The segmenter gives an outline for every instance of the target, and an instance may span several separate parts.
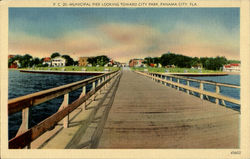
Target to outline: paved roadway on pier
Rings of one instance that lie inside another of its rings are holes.
[[[147,77],[137,74],[131,71],[125,70],[123,73],[114,101],[97,148],[239,148],[239,127],[240,115],[238,112],[195,97],[184,92],[178,91],[174,89],[155,82]]]

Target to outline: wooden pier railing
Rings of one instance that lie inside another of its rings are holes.
[[[184,91],[185,89],[188,94],[196,92],[197,93],[198,93],[200,98],[203,99],[204,99],[205,96],[208,100],[210,96],[211,97],[215,98],[215,102],[216,104],[220,104],[224,106],[226,106],[225,101],[235,104],[239,105],[241,104],[239,99],[237,99],[223,95],[220,92],[220,88],[221,86],[225,87],[234,88],[240,89],[240,86],[235,85],[227,84],[220,83],[207,81],[189,78],[174,75],[170,75],[158,73],[153,73],[134,71],[137,73],[148,77],[154,80],[154,81],[161,82],[166,85],[176,88],[178,90],[183,89]],[[214,85],[215,87],[215,92],[211,92],[206,90],[204,90],[204,84]],[[190,82],[195,82],[199,83],[199,88],[194,87],[190,86]],[[182,80],[186,81],[186,84],[180,83],[180,80]],[[177,81],[173,81],[173,78],[177,79],[175,80]],[[239,111],[241,110],[235,109],[233,109]]]
[[[112,79],[120,74],[120,70],[110,72],[80,81],[65,85],[50,89],[31,94],[8,100],[8,115],[11,115],[17,112],[22,111],[22,123],[20,127],[16,136],[9,141],[9,149],[24,148],[24,147],[28,148],[30,147],[30,143],[36,139],[48,130],[54,127],[57,123],[63,119],[63,124],[64,128],[67,128],[69,123],[69,114],[83,103],[87,101],[89,98],[94,97],[94,94],[104,86]],[[31,121],[30,116],[30,107],[32,107],[45,102],[53,99],[63,95],[64,95],[64,99],[58,111],[38,124],[31,128],[29,126]],[[69,103],[69,93],[82,87],[82,92],[79,97],[79,98],[70,104]],[[86,94],[86,86],[92,83],[92,89]]]

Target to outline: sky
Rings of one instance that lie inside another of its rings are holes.
[[[132,58],[158,57],[165,53],[170,52],[195,57],[207,57],[224,56],[228,59],[240,60],[240,12],[239,8],[9,8],[9,54],[18,54],[23,55],[27,53],[35,57],[45,57],[50,56],[53,52],[58,52],[63,55],[67,54],[76,60],[82,56],[89,56],[106,55],[115,60],[121,62],[127,62]]]

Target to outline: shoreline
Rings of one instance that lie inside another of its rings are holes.
[[[110,71],[64,71],[48,70],[27,70],[17,69],[18,71],[26,73],[33,73],[48,74],[56,74],[71,75],[100,75],[108,72]]]
[[[226,72],[227,74],[232,75],[241,75],[241,72]]]
[[[180,73],[176,72],[178,73],[173,72],[169,73],[161,72],[148,72],[151,73],[157,73],[165,75],[169,75],[184,76],[220,76],[235,75],[239,75],[242,73],[238,72],[226,72],[210,73]]]
[[[58,74],[75,75],[98,75],[109,72],[110,71],[70,71],[52,70],[32,70],[22,69],[12,68],[8,68],[8,70],[17,70],[21,72],[30,73],[35,73],[52,74]],[[241,72],[229,72],[211,73],[177,73],[171,72],[173,73],[156,72],[151,72],[153,73],[157,73],[169,75],[186,76],[219,76],[236,75],[241,75]]]
[[[184,76],[220,76],[235,75],[240,75],[240,72],[229,72],[213,73],[170,73],[154,72],[150,72],[153,73],[157,73],[165,75],[169,75]]]
[[[165,75],[169,75],[184,76],[226,76],[230,74],[224,73],[166,73],[154,72],[152,73],[157,73]]]

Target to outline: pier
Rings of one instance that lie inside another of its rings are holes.
[[[227,148],[238,147],[239,113],[198,98],[179,91],[173,90],[173,88],[165,87],[160,84],[148,79],[144,76],[139,76],[135,73],[127,71],[121,79],[120,86],[117,92],[115,100],[103,131],[98,148]]]
[[[129,148],[198,148],[239,148],[239,134],[240,112],[229,108],[225,106],[225,101],[240,105],[240,100],[220,95],[220,86],[226,87],[241,88],[238,86],[209,82],[198,80],[200,87],[196,88],[189,86],[189,82],[195,79],[187,79],[183,77],[153,73],[135,72],[128,70],[106,73],[82,81],[21,97],[15,99],[9,100],[9,115],[19,111],[23,111],[23,122],[16,137],[9,141],[9,148],[30,148],[53,149],[71,149],[94,148],[116,149]],[[30,107],[62,95],[64,95],[64,100],[57,113],[46,119],[32,128],[28,127],[29,117],[29,107]],[[79,88],[83,90],[79,98],[71,104],[68,104],[68,93]],[[203,89],[203,83],[215,84],[216,92],[209,92]],[[92,84],[92,90],[86,94],[86,84]],[[212,97],[216,99],[214,103],[204,99]],[[181,83],[180,80],[186,80],[185,84]],[[198,97],[193,95],[194,92],[198,93]]]

